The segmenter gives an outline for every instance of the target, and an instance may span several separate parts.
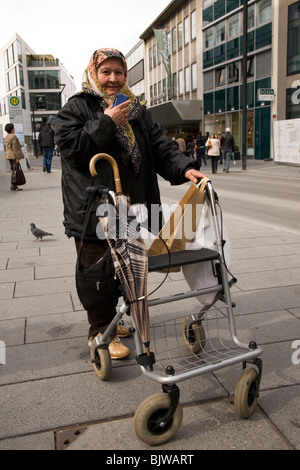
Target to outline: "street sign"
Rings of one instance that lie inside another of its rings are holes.
[[[9,118],[11,121],[18,122],[22,122],[22,105],[21,101],[19,97],[14,96],[10,98],[9,103]],[[19,120],[18,118],[19,116]]]
[[[274,89],[268,88],[262,88],[258,89],[258,101],[274,101],[275,96],[274,91]]]

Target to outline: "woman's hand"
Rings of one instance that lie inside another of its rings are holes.
[[[206,175],[195,169],[190,169],[185,173],[185,177],[191,181],[191,182],[195,184],[197,183],[199,179],[206,177]]]
[[[132,102],[129,100],[117,106],[113,107],[112,105],[105,110],[104,113],[105,114],[109,115],[116,125],[118,127],[125,123],[127,121],[128,117],[129,110],[129,106]]]

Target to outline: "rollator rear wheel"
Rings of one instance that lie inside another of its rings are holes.
[[[250,417],[254,410],[256,406],[258,399],[259,377],[258,372],[253,368],[245,368],[242,373],[237,383],[235,391],[234,400],[234,406],[237,414],[242,418],[246,418]]]
[[[198,354],[202,350],[205,348],[205,339],[206,341],[205,331],[201,323],[196,321],[190,322],[190,317],[185,317],[182,323],[182,333],[183,339],[186,345],[194,354]]]
[[[149,397],[142,402],[136,411],[134,418],[134,426],[137,437],[148,445],[157,446],[169,441],[177,432],[182,422],[183,414],[181,406],[179,402],[176,409],[169,422],[162,425],[160,423],[161,419],[170,407],[171,400],[167,393],[159,393],[161,394],[156,394]]]
[[[91,358],[93,363],[93,367],[98,378],[104,381],[109,379],[111,375],[112,367],[112,362],[110,354],[108,349],[106,348],[100,348],[100,347],[95,350],[95,356],[93,360],[92,353],[92,346],[90,349]]]

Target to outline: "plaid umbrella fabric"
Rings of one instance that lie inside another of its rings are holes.
[[[149,334],[149,314],[147,298],[148,256],[147,248],[139,232],[139,226],[136,221],[135,216],[130,214],[130,201],[122,192],[118,169],[116,162],[112,157],[106,154],[97,154],[92,159],[90,165],[91,175],[96,176],[95,164],[98,159],[105,159],[111,163],[113,168],[117,194],[113,210],[106,211],[106,215],[99,218],[109,245],[116,273],[121,283],[124,294],[131,306],[131,312],[142,341],[145,345],[147,354],[150,353],[149,346],[150,339]]]

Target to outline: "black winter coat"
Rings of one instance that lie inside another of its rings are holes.
[[[134,175],[133,168],[127,167],[123,164],[120,158],[121,151],[115,137],[117,128],[112,119],[103,113],[101,99],[94,95],[82,91],[72,97],[65,106],[61,109],[56,118],[55,140],[60,152],[62,167],[62,190],[64,206],[64,223],[67,236],[80,238],[86,206],[86,187],[93,185],[103,185],[111,189],[115,189],[111,165],[107,162],[102,160],[97,162],[97,177],[92,178],[89,171],[89,162],[96,153],[106,153],[110,155],[116,160],[119,167],[122,189],[124,193],[129,195],[132,203],[146,203],[150,214],[152,204],[160,205],[160,194],[157,178],[158,174],[175,185],[186,183],[185,172],[190,168],[198,169],[199,165],[197,161],[183,155],[168,137],[166,130],[152,120],[151,113],[144,107],[142,116],[140,120],[130,122],[142,156],[141,175]],[[92,214],[86,237],[89,240],[97,240],[96,232],[97,218]],[[140,185],[143,180],[143,186],[139,192],[134,191]],[[141,191],[144,195],[144,200],[141,200]]]

